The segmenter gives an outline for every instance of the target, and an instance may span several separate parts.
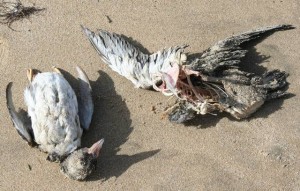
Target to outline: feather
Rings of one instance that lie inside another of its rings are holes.
[[[270,26],[257,29],[252,31],[246,32],[227,38],[216,43],[216,44],[204,51],[200,57],[190,61],[189,68],[193,70],[206,72],[210,73],[223,66],[228,67],[234,66],[238,65],[243,57],[245,57],[247,50],[242,48],[243,44],[252,40],[260,38],[264,34],[280,30],[287,30],[295,28],[291,25],[277,25],[275,26]]]
[[[89,80],[87,76],[83,70],[79,67],[76,67],[78,74],[79,81],[79,85],[80,95],[78,96],[79,116],[81,127],[86,130],[88,130],[91,122],[94,109],[94,106],[91,93],[92,93],[92,90],[90,85]]]
[[[30,119],[29,120],[26,112],[23,112],[24,116],[22,117],[21,118],[20,113],[17,113],[13,104],[12,97],[11,88],[13,83],[11,82],[7,85],[6,92],[6,102],[7,108],[9,112],[11,118],[16,129],[19,134],[28,144],[32,146],[35,144],[34,139],[32,128],[31,126]],[[27,119],[27,121],[24,120]]]
[[[168,71],[172,62],[177,62],[184,50],[187,46],[186,45],[171,47],[167,49],[162,50],[150,55],[143,53],[119,35],[102,30],[100,30],[96,33],[93,32],[86,28],[82,27],[85,34],[93,46],[99,54],[102,60],[113,70],[117,72],[131,81],[136,87],[148,89],[161,80],[160,78],[157,78],[157,74],[159,74],[162,72]]]

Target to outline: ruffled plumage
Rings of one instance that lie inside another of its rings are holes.
[[[156,90],[160,91],[166,95],[175,95],[178,99],[178,103],[169,110],[169,120],[181,123],[194,117],[198,114],[205,114],[217,111],[224,111],[229,113],[237,119],[242,119],[248,117],[254,112],[267,100],[284,96],[285,90],[287,73],[276,70],[270,71],[261,76],[257,76],[246,71],[242,71],[239,66],[248,51],[244,46],[248,42],[259,38],[264,35],[275,31],[295,28],[290,25],[277,25],[257,29],[230,37],[220,41],[211,47],[204,51],[196,58],[184,54],[184,46],[171,47],[150,55],[144,54],[131,44],[119,35],[101,30],[97,33],[91,32],[88,28],[83,28],[86,35],[105,63],[109,65],[112,69],[133,82],[137,87],[144,88],[152,87]],[[157,87],[159,81],[163,82]]]

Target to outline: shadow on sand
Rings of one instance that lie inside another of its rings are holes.
[[[161,150],[155,150],[138,153],[131,155],[119,155],[116,153],[120,150],[120,146],[126,142],[133,129],[131,125],[130,113],[124,101],[121,96],[117,94],[114,87],[114,83],[110,77],[105,73],[99,70],[99,78],[94,82],[90,82],[93,90],[94,108],[94,113],[91,125],[89,131],[84,132],[82,139],[82,147],[88,147],[98,140],[104,137],[105,141],[102,150],[101,150],[96,171],[86,180],[89,181],[106,180],[112,177],[116,177],[117,178],[125,172],[130,166],[143,160],[153,156]],[[77,80],[67,72],[61,69],[64,76],[70,83],[74,90],[77,91]]]

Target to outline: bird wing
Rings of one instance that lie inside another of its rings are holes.
[[[88,130],[91,122],[94,109],[94,106],[92,98],[92,90],[90,85],[89,80],[86,74],[81,68],[77,66],[76,68],[77,70],[79,82],[79,87],[80,95],[76,98],[78,98],[78,108],[80,123],[82,128],[86,130]]]
[[[34,140],[34,136],[33,131],[31,125],[31,121],[27,114],[28,113],[23,110],[22,112],[16,112],[13,104],[12,97],[11,89],[12,85],[12,82],[11,82],[7,85],[6,92],[6,102],[7,108],[9,112],[11,118],[16,129],[18,133],[29,145],[33,146],[36,144]]]
[[[240,63],[242,58],[246,56],[247,50],[242,47],[243,43],[262,37],[262,35],[280,30],[286,30],[295,28],[291,25],[276,25],[274,26],[270,26],[261,28],[236,35],[225,39],[218,42],[214,45],[203,52],[203,53],[200,57],[195,59],[190,63],[189,67],[193,70],[202,71],[210,73],[223,66],[224,67],[236,66]]]
[[[171,62],[179,58],[181,54],[187,46],[186,45],[173,47],[159,51],[151,55],[145,54],[123,38],[122,36],[114,33],[110,33],[103,30],[99,30],[96,34],[88,29],[83,27],[83,31],[88,38],[91,43],[99,54],[104,62],[109,65],[110,68],[133,82],[137,87],[144,88],[148,88],[152,87],[153,83],[156,83],[153,76],[162,71],[166,70]]]

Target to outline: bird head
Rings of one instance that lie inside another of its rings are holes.
[[[84,148],[77,150],[73,152],[60,164],[61,170],[61,172],[67,176],[68,178],[76,180],[83,180],[89,175],[96,169],[97,161],[97,159],[99,156],[100,151],[104,142],[104,139],[102,139],[97,142],[93,144],[90,148]]]
[[[156,91],[159,91],[168,96],[175,95],[177,96],[178,92],[177,87],[176,87],[180,71],[180,67],[179,64],[175,63],[170,63],[170,67],[168,67],[168,69],[159,73],[158,76],[159,74],[162,83],[158,86],[154,84],[153,87]]]

